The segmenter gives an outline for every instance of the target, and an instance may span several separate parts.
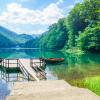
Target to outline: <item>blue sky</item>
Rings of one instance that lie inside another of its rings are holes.
[[[40,34],[48,30],[48,27],[52,24],[57,22],[58,20],[59,19],[67,16],[69,11],[73,8],[76,3],[80,3],[83,1],[81,0],[0,0],[0,25],[10,29],[11,30],[16,32],[20,34],[22,33],[31,34]]]

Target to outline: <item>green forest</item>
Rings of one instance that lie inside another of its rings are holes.
[[[87,51],[91,52],[100,53],[100,1],[98,0],[83,0],[85,1],[81,3],[77,3],[74,7],[65,18],[63,18],[59,19],[57,23],[55,23],[50,26],[49,25],[48,31],[44,33],[40,36],[38,36],[34,38],[31,37],[33,36],[24,35],[26,34],[21,35],[17,35],[14,33],[11,34],[11,31],[9,31],[7,30],[2,32],[0,31],[1,37],[2,39],[0,40],[0,47],[17,47],[15,46],[21,47],[34,48],[38,48],[52,50],[63,50],[66,52],[74,52],[72,51],[76,52]],[[8,36],[6,33],[8,32],[9,32]],[[12,37],[10,37],[10,33]],[[4,42],[2,42],[2,40],[3,39]],[[2,30],[2,27],[1,28]],[[1,34],[2,33],[4,34]]]
[[[98,0],[84,0],[84,2],[80,4],[79,3],[75,5],[75,7],[70,11],[68,16],[65,18],[59,19],[59,21],[50,26],[47,32],[40,37],[38,38],[38,42],[33,40],[28,41],[28,43],[26,43],[26,45],[31,43],[31,47],[38,47],[38,46],[44,49],[56,50],[60,50],[63,49],[67,51],[67,50],[72,49],[94,52],[99,52],[100,50],[100,1]],[[36,44],[37,42],[37,45],[33,45]]]

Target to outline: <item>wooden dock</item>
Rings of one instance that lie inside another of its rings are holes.
[[[45,66],[45,62],[43,61],[40,60],[42,59],[2,59],[1,66],[2,67],[6,68],[5,69],[5,73],[6,71],[6,69],[16,68],[20,68],[20,69],[24,76],[25,75],[28,79],[29,81],[29,79],[39,81],[41,79],[46,79],[46,74],[44,70],[41,68]]]
[[[30,64],[30,60],[28,59],[19,59],[21,66],[21,68],[23,68],[29,73],[31,77],[37,81],[39,81],[38,77],[37,77],[36,73],[32,68]]]

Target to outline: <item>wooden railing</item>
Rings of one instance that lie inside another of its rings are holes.
[[[2,59],[2,62],[0,63],[1,67],[0,65],[1,69],[1,75],[2,79],[6,80],[4,81],[9,81],[9,82],[12,81],[10,82],[18,80],[19,78],[27,80],[25,79],[28,79],[24,77],[24,74],[23,76],[19,76],[19,73],[23,74],[20,72],[22,72],[19,67],[19,65],[18,60],[20,59]],[[9,74],[14,74],[12,73],[16,73],[16,77],[14,75],[13,77]],[[14,72],[10,72],[13,71],[14,70]],[[14,79],[15,79],[17,80],[12,80]],[[13,65],[12,67],[10,66]],[[12,62],[13,61],[15,62]],[[11,68],[10,69],[10,67],[11,67]],[[15,68],[16,68],[16,69],[15,70]],[[17,71],[18,72],[16,72],[16,71]],[[10,80],[10,79],[11,79],[11,80]]]
[[[30,66],[35,70],[37,74],[39,73],[45,80],[46,78],[46,72],[40,67],[43,65],[41,64],[41,66],[38,66],[35,61],[34,63],[32,58],[31,60],[30,58]],[[43,62],[40,61],[40,63],[43,63]],[[34,67],[34,65],[35,65],[35,66]]]
[[[17,63],[18,61],[18,66],[23,74],[25,76],[26,76],[27,79],[30,80],[28,71],[24,68],[24,66],[18,58]]]
[[[19,68],[20,68],[21,71],[24,76],[24,79],[32,80],[31,76],[30,78],[30,74],[25,68],[25,67],[19,59],[0,59],[1,60],[2,60],[0,63],[2,64],[0,65],[4,67],[4,70],[6,74],[6,69],[5,68],[11,68],[9,67],[14,66],[15,68],[15,66]],[[33,62],[33,59],[30,59],[30,63],[29,67],[33,68],[31,69],[34,70],[34,73],[35,71],[34,76],[36,72],[36,76],[37,75],[39,74],[43,79],[46,79],[46,75],[45,71],[41,68],[43,63],[40,59],[40,65],[37,65],[37,63]],[[14,62],[12,61],[15,60]]]

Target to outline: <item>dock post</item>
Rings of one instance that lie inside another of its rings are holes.
[[[29,73],[28,75],[28,82],[30,80]]]
[[[8,71],[9,69],[9,58],[8,60]]]
[[[41,66],[41,59],[43,58],[40,58],[40,68]]]
[[[3,60],[3,67],[2,65],[3,70],[3,74],[2,74],[4,78],[4,58]]]
[[[17,58],[17,72],[18,70],[18,63],[19,63]],[[18,72],[17,74],[17,82],[18,80]]]

